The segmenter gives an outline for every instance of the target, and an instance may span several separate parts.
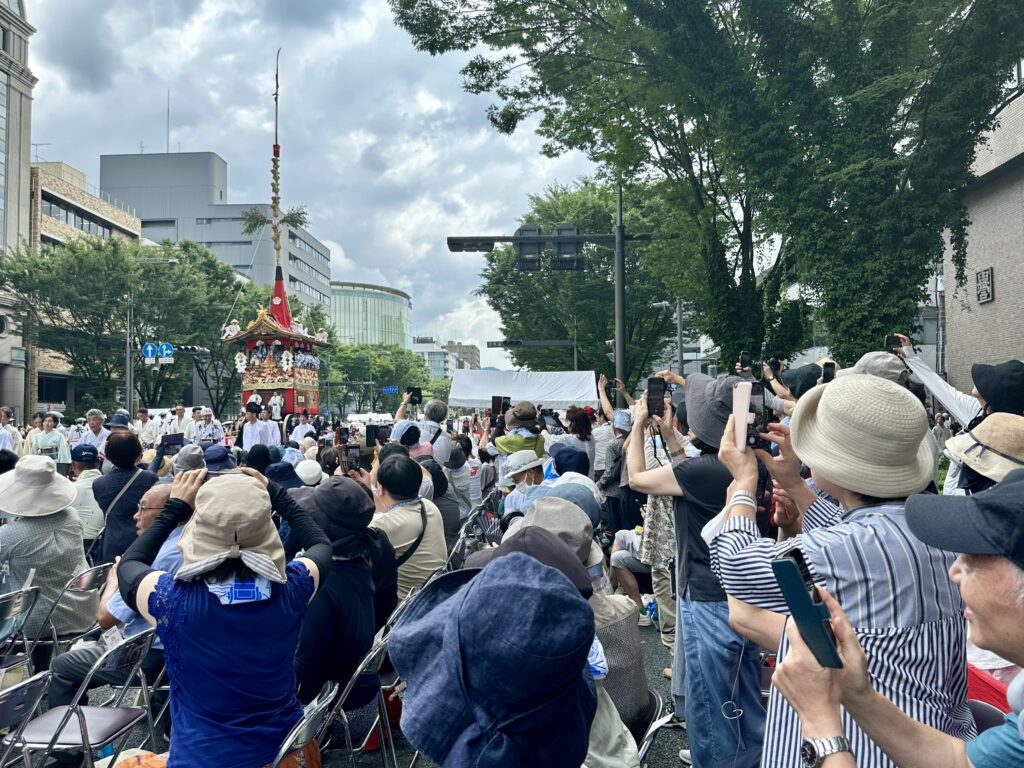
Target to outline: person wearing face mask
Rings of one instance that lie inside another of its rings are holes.
[[[393,455],[387,457],[378,465],[373,489],[377,508],[386,510],[375,515],[370,526],[384,532],[394,549],[398,568],[398,599],[402,600],[414,589],[421,588],[433,574],[446,563],[447,556],[443,520],[438,508],[430,501],[419,496],[423,477],[421,466],[407,456]]]
[[[502,483],[504,487],[515,486],[514,490],[506,497],[504,504],[504,515],[514,512],[524,512],[529,505],[529,497],[535,487],[539,487],[544,479],[544,460],[538,457],[533,449],[525,449],[516,452],[507,457],[504,467],[505,473],[502,479]]]

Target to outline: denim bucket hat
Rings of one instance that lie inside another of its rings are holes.
[[[597,707],[596,687],[586,662],[595,633],[592,609],[565,575],[520,552],[497,559],[481,570],[467,569],[441,576],[429,583],[411,604],[389,636],[389,652],[396,670],[407,683],[401,722],[402,732],[418,749],[440,765],[486,768],[532,768],[543,765],[581,765],[586,758],[590,728]]]

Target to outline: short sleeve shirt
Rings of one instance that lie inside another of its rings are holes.
[[[171,691],[172,733],[168,768],[214,765],[220,768],[251,768],[271,763],[287,733],[301,719],[303,710],[298,701],[294,661],[300,630],[314,587],[312,576],[300,561],[287,564],[285,584],[273,584],[270,599],[225,606],[208,589],[202,579],[179,581],[170,574],[162,574],[149,601],[150,614],[156,619],[156,631],[163,643]]]
[[[701,602],[726,601],[726,595],[718,578],[711,570],[709,547],[701,535],[702,528],[723,509],[732,475],[714,456],[706,455],[677,464],[674,468],[675,477],[683,495],[675,498],[674,516],[677,553],[677,594],[684,596],[688,587],[691,600]]]
[[[988,729],[967,744],[966,752],[974,768],[1003,768],[1007,766],[1015,766],[1024,765],[1024,735],[1019,728],[1017,715],[1009,714],[1006,718],[1006,722],[1001,726]]]

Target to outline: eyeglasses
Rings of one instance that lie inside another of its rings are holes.
[[[165,505],[162,505],[154,507],[149,507],[145,506],[141,501],[137,506],[137,509],[139,512],[158,511],[163,509]]]

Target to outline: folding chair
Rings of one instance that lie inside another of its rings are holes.
[[[659,730],[667,724],[672,719],[672,713],[665,715],[663,701],[659,694],[650,688],[648,694],[648,706],[645,719],[647,723],[646,728],[642,734],[633,733],[636,740],[641,764],[645,762],[646,756],[653,745]]]
[[[979,735],[986,730],[995,727],[1001,726],[1005,721],[1006,715],[999,709],[985,702],[977,700],[968,700],[968,705],[976,725],[977,731]]]
[[[54,707],[28,723],[21,734],[21,743],[26,766],[32,764],[31,752],[43,750],[42,765],[55,752],[82,752],[87,768],[94,768],[93,752],[119,740],[110,763],[115,764],[133,728],[145,719],[148,723],[151,740],[156,744],[154,726],[149,704],[149,690],[141,664],[149,651],[155,630],[150,628],[124,640],[108,650],[96,661],[84,679],[70,704]],[[100,672],[126,672],[125,681],[108,707],[82,705],[81,701],[89,689],[92,678]],[[136,677],[144,699],[142,707],[122,706],[123,700]],[[77,718],[77,730],[70,722],[72,717]]]
[[[0,766],[6,765],[11,752],[20,744],[23,730],[32,717],[47,689],[50,673],[46,671],[38,674],[18,684],[0,692],[0,731],[8,733],[3,742],[4,748],[0,757]]]
[[[288,755],[297,750],[301,749],[314,740],[320,727],[327,715],[331,703],[337,694],[339,687],[336,682],[329,681],[316,699],[306,706],[303,717],[293,728],[285,739],[270,768],[277,768]]]
[[[358,748],[353,746],[348,717],[344,710],[349,698],[359,682],[361,676],[366,675],[378,676],[387,654],[387,643],[386,639],[374,645],[366,655],[351,677],[328,715],[323,721],[317,734],[316,739],[322,751],[327,749],[330,744],[330,728],[334,721],[340,719],[345,737],[345,747],[348,752],[350,765],[355,766],[355,755],[364,751],[371,735],[376,732],[378,741],[381,762],[384,768],[388,766],[385,749],[390,748],[393,762],[397,765],[383,693],[379,685],[376,693],[377,713],[375,721]]]
[[[92,567],[85,570],[70,579],[50,607],[36,635],[28,649],[29,657],[40,643],[48,643],[53,645],[53,657],[59,654],[61,644],[71,645],[78,640],[83,638],[92,632],[92,628],[81,633],[59,637],[55,626],[51,620],[56,608],[67,593],[75,593],[100,592],[104,587],[110,571],[113,567],[112,562]],[[42,639],[48,625],[52,638]]]
[[[24,624],[36,604],[38,597],[38,586],[0,595],[0,688],[7,673],[19,667],[24,667],[26,672],[30,666],[30,656],[26,653],[15,651],[17,646],[25,647],[27,643],[23,633]]]

